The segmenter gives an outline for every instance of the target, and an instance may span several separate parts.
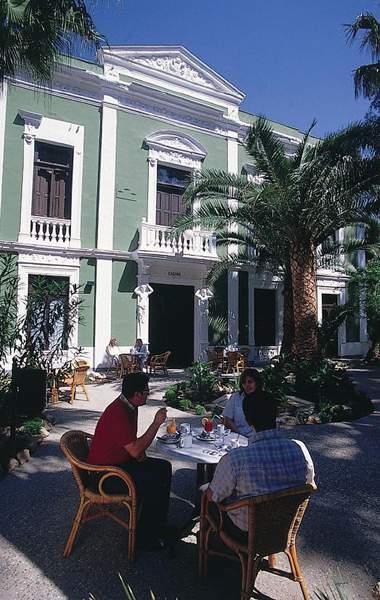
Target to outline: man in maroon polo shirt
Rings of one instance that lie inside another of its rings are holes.
[[[146,457],[145,451],[152,443],[160,426],[166,420],[166,408],[159,409],[155,415],[153,421],[143,435],[137,438],[138,407],[146,404],[149,389],[148,385],[149,377],[144,373],[131,373],[124,377],[122,385],[122,392],[106,409],[98,421],[88,457],[88,463],[98,465],[115,465],[123,469],[130,474],[135,483],[138,499],[143,505],[138,527],[138,540],[142,545],[160,548],[162,544],[162,539],[165,534],[165,527],[169,505],[170,490],[172,470],[170,462],[160,459]],[[105,490],[109,493],[125,493],[128,489],[119,478],[110,478],[105,483]]]

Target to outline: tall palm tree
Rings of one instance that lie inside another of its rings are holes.
[[[315,355],[317,351],[317,309],[316,276],[319,246],[333,235],[339,228],[364,221],[379,208],[379,199],[376,195],[380,181],[380,159],[373,147],[379,142],[380,120],[354,124],[316,144],[311,142],[309,129],[299,145],[294,156],[287,156],[281,142],[264,117],[259,117],[249,131],[245,145],[260,174],[261,181],[251,182],[244,175],[233,175],[218,170],[202,172],[198,180],[189,185],[185,196],[190,203],[197,198],[200,202],[200,207],[177,222],[177,230],[182,231],[194,225],[210,228],[217,232],[219,245],[234,244],[237,249],[232,259],[244,259],[255,266],[259,259],[283,270],[285,283],[285,303],[293,317],[294,337],[292,349],[297,356]],[[252,240],[257,249],[252,257]],[[228,261],[231,257],[226,256],[222,262]]]
[[[24,72],[37,84],[50,82],[60,53],[71,55],[74,49],[78,44],[98,48],[105,39],[97,30],[83,0],[0,0],[0,86],[6,77],[13,77],[18,72]]]
[[[369,64],[363,65],[357,68],[354,73],[354,81],[355,97],[361,95],[370,100],[373,108],[380,111],[380,23],[376,18],[374,14],[368,12],[358,16],[353,24],[346,25],[345,28],[348,40],[351,43],[356,40],[357,36],[362,34],[362,38],[360,46],[361,50],[368,50],[374,62]]]

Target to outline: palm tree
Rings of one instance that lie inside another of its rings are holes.
[[[347,24],[345,28],[348,40],[351,44],[359,34],[362,34],[362,40],[360,46],[361,50],[368,50],[374,62],[369,64],[363,65],[357,68],[354,73],[354,81],[355,97],[361,95],[371,100],[371,106],[376,110],[380,110],[380,23],[372,13],[367,12],[358,16],[353,24]]]
[[[234,254],[225,256],[217,270],[230,260],[242,260],[253,265],[262,263],[282,269],[285,285],[285,306],[293,317],[294,339],[291,350],[299,357],[317,354],[317,309],[316,276],[319,246],[331,238],[337,229],[353,224],[365,222],[371,214],[378,210],[379,202],[375,194],[376,187],[380,182],[380,160],[374,148],[379,138],[380,120],[373,119],[365,123],[354,124],[318,143],[312,142],[308,130],[293,156],[287,156],[282,144],[264,117],[259,117],[249,131],[245,144],[260,174],[261,181],[250,182],[246,176],[229,174],[222,171],[205,171],[188,187],[185,197],[191,203],[197,198],[201,205],[176,223],[178,232],[196,225],[217,231],[219,245],[234,244]],[[256,250],[252,256],[252,242]]]
[[[58,59],[61,54],[71,55],[76,46],[83,45],[93,48],[98,48],[105,39],[97,30],[83,0],[0,0],[0,86],[6,77],[14,77],[17,72],[23,72],[38,84],[50,82]]]

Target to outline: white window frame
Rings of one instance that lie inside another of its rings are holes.
[[[20,117],[24,120],[23,145],[23,163],[22,186],[21,213],[20,229],[18,242],[31,243],[30,226],[32,203],[35,145],[35,141],[50,143],[73,148],[72,185],[71,232],[70,247],[80,248],[81,244],[80,239],[83,166],[84,132],[84,126],[46,117],[36,113],[19,110]]]
[[[25,314],[25,304],[24,300],[28,293],[28,281],[29,275],[42,275],[54,277],[65,277],[69,279],[70,286],[79,286],[79,259],[63,258],[58,256],[36,255],[26,255],[20,254],[18,262],[18,275],[19,279],[18,292],[18,318],[23,318]],[[71,348],[78,347],[78,320],[74,326],[71,336],[68,342],[69,352]],[[55,262],[49,264],[49,259]]]
[[[158,164],[173,166],[177,168],[190,171],[193,177],[202,169],[202,163],[207,154],[206,149],[196,140],[190,136],[181,132],[171,131],[159,131],[145,138],[145,144],[149,147],[148,160],[148,207],[147,222],[152,225],[156,224],[157,173]]]

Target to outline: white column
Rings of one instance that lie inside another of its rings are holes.
[[[157,186],[157,159],[152,158],[148,158],[148,211],[147,222],[150,224],[156,224],[156,208]]]
[[[346,330],[346,326],[347,320],[346,322],[346,318],[343,323],[338,327],[338,355],[341,356],[344,354],[343,349],[343,345],[347,343]],[[338,302],[339,306],[343,306],[347,301],[347,293],[345,288],[341,288],[339,292],[339,298]]]
[[[112,289],[112,260],[98,259],[96,265],[95,317],[95,337],[94,360],[95,369],[103,363],[106,349],[111,337],[111,311]]]
[[[31,133],[24,133],[23,136],[24,143],[23,162],[23,174],[21,200],[21,216],[20,223],[19,242],[30,242],[30,222],[32,203],[33,180],[35,141],[35,135]]]
[[[366,319],[364,310],[365,298],[363,289],[360,293],[360,309],[359,313],[360,341],[363,344],[368,344],[367,320]],[[366,259],[364,250],[358,250],[358,268],[364,269],[366,265]],[[361,231],[361,236],[359,237],[364,237],[364,231]]]
[[[2,89],[0,89],[0,216],[1,214],[2,188],[3,173],[4,167],[4,157],[5,135],[6,112],[7,94],[7,82],[4,81]]]
[[[99,192],[98,223],[97,247],[103,249],[113,249],[114,202],[115,194],[116,149],[117,127],[117,100],[108,96],[104,96],[104,100],[102,112],[101,154],[100,165]],[[109,103],[114,104],[115,108],[107,105]]]
[[[238,340],[239,306],[239,288],[238,271],[232,271],[228,273],[228,339],[229,345],[238,345]],[[238,145],[237,134],[234,132],[229,132],[229,136],[227,139],[227,158],[228,172],[232,174],[238,174]],[[232,208],[237,205],[235,199],[229,199],[229,206]],[[234,244],[230,244],[228,250],[230,253],[235,251],[236,249]],[[231,225],[230,232],[237,231],[237,225]]]

